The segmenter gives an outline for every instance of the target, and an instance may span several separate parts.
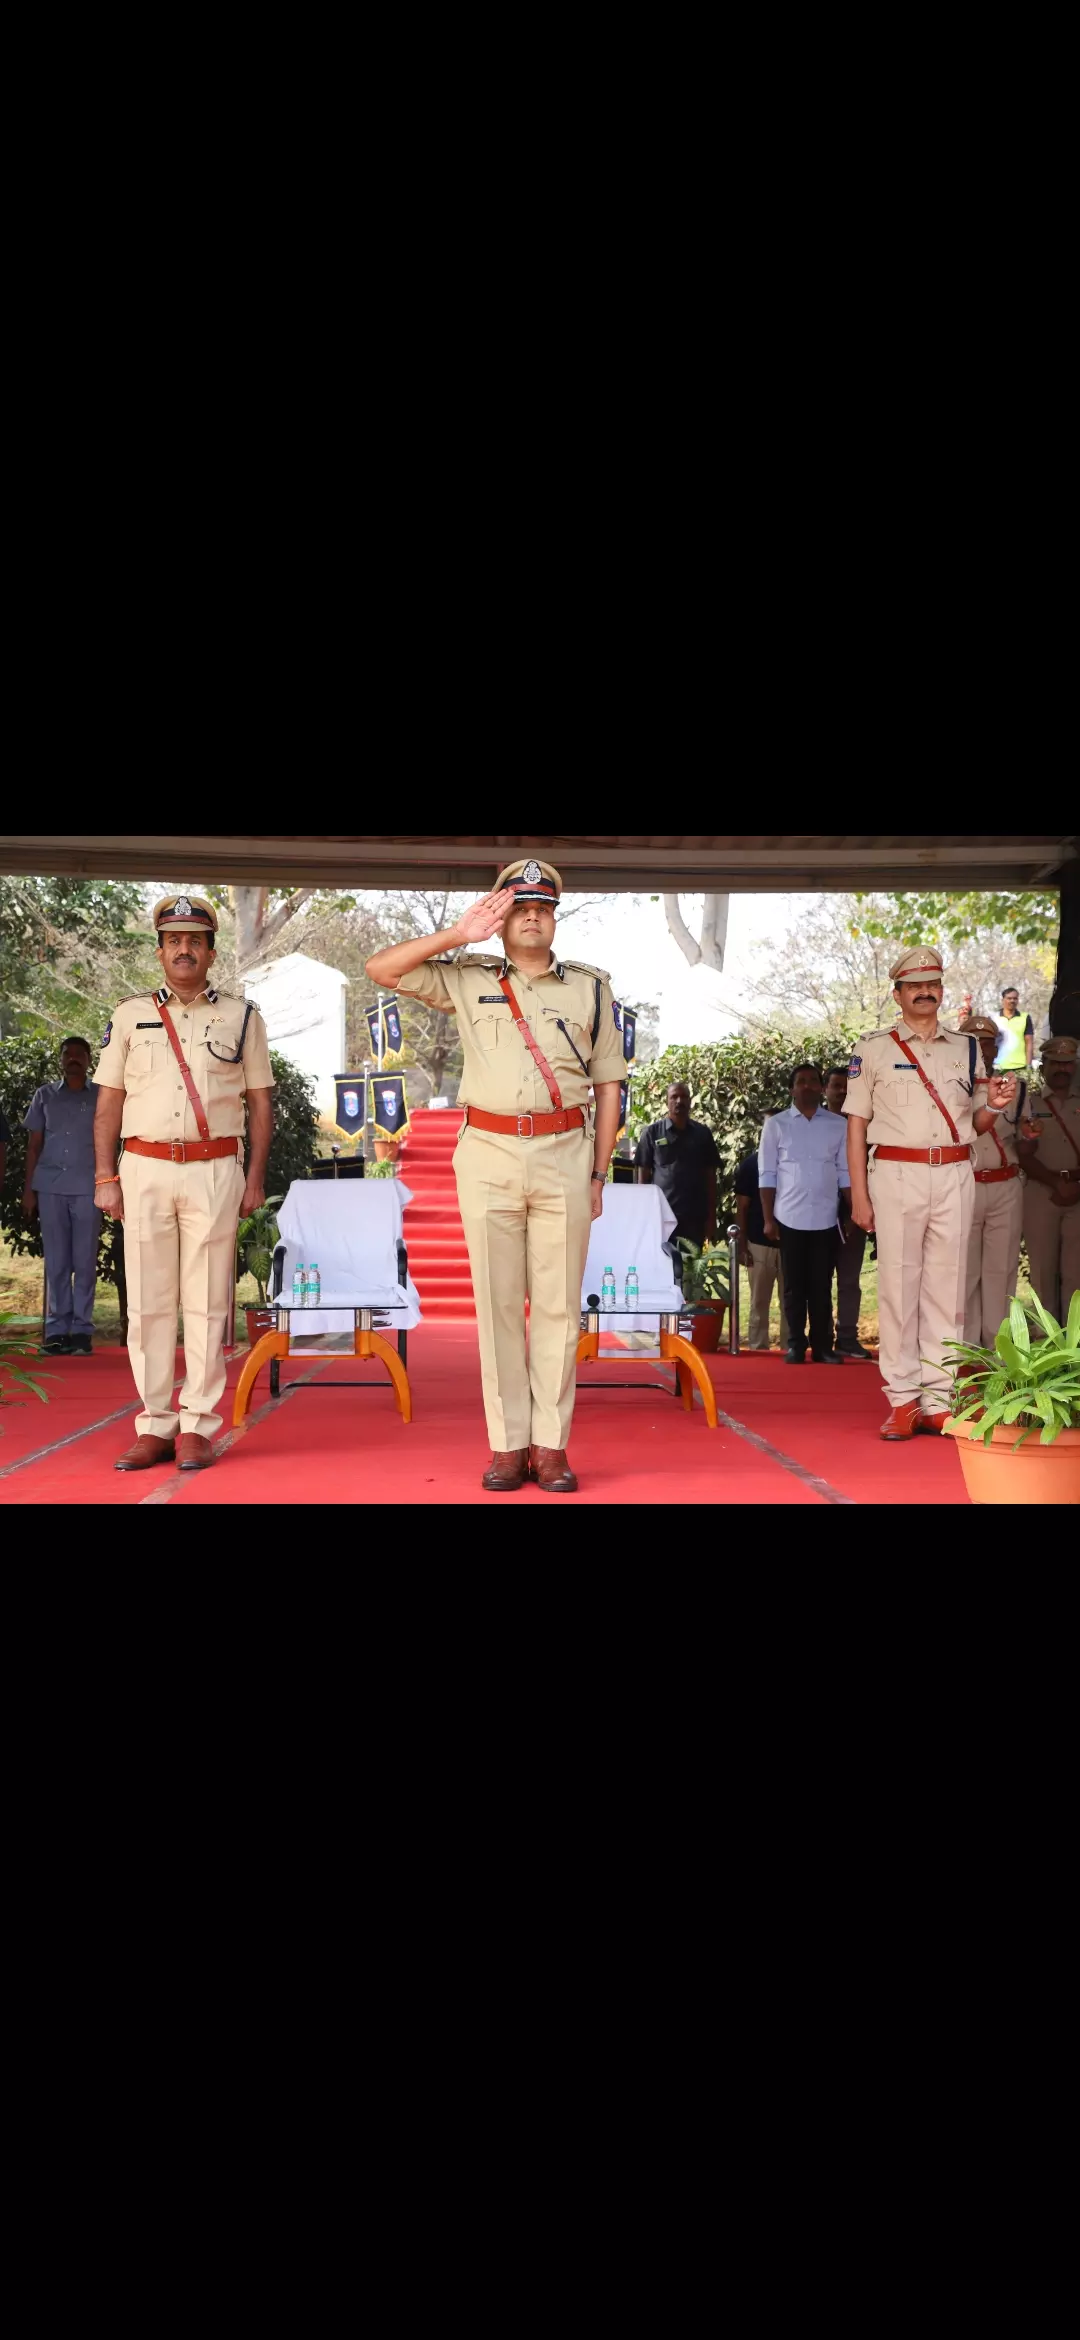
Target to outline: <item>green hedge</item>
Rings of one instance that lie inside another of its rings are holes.
[[[756,1039],[734,1038],[703,1046],[676,1045],[668,1048],[658,1060],[634,1069],[628,1130],[634,1140],[645,1126],[665,1114],[667,1088],[675,1081],[685,1081],[691,1089],[693,1118],[710,1128],[716,1141],[722,1166],[718,1179],[718,1225],[723,1232],[734,1216],[734,1175],[740,1161],[758,1145],[765,1112],[790,1103],[788,1075],[801,1060],[819,1063],[826,1072],[831,1065],[847,1065],[856,1035],[850,1029],[808,1033],[797,1041],[775,1033]]]

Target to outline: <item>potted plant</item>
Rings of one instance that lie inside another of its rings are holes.
[[[684,1301],[688,1309],[698,1311],[693,1318],[692,1344],[704,1353],[714,1353],[719,1346],[730,1291],[727,1247],[707,1241],[702,1247],[685,1238],[677,1238],[677,1248],[683,1256],[682,1286]]]
[[[1034,1295],[1027,1311],[1015,1298],[990,1350],[957,1343],[945,1359],[954,1372],[949,1415],[942,1431],[956,1440],[969,1496],[974,1503],[1080,1503],[1080,1290],[1072,1295],[1067,1324],[1063,1329]],[[1045,1337],[1032,1341],[1033,1326]]]
[[[271,1275],[274,1249],[280,1238],[275,1214],[283,1198],[279,1196],[270,1199],[240,1223],[237,1232],[237,1281],[245,1272],[254,1276],[259,1296],[258,1304],[245,1304],[248,1344],[253,1346],[263,1332],[273,1329],[274,1315],[267,1305],[267,1286]]]

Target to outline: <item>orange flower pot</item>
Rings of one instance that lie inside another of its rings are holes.
[[[715,1353],[719,1350],[727,1304],[723,1302],[707,1302],[698,1305],[704,1306],[710,1313],[694,1315],[690,1344],[703,1353]]]
[[[1022,1425],[995,1427],[989,1447],[969,1436],[972,1423],[951,1419],[942,1425],[943,1433],[956,1441],[969,1497],[974,1504],[1019,1505],[1080,1504],[1080,1427],[1064,1429],[1050,1446],[1042,1446],[1038,1430],[1017,1448]]]

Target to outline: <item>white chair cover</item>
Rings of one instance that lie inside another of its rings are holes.
[[[657,1331],[656,1311],[677,1314],[683,1306],[682,1292],[674,1276],[672,1262],[661,1246],[672,1237],[677,1221],[666,1196],[657,1185],[612,1184],[605,1187],[602,1217],[593,1223],[582,1289],[582,1307],[586,1306],[589,1292],[601,1293],[604,1265],[613,1267],[618,1301],[623,1301],[627,1269],[631,1263],[637,1266],[640,1302],[654,1312],[650,1315],[600,1315],[600,1330],[622,1334],[638,1330]]]
[[[291,1318],[292,1331],[305,1337],[353,1331],[353,1307],[406,1304],[380,1327],[388,1334],[412,1328],[421,1321],[419,1297],[411,1277],[404,1289],[399,1283],[396,1244],[402,1233],[404,1211],[413,1195],[400,1177],[392,1180],[294,1181],[277,1215],[281,1237],[286,1247],[281,1297],[290,1298],[295,1264],[319,1264],[322,1306]]]

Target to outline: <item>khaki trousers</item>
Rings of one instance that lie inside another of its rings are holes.
[[[477,1315],[486,1423],[492,1450],[513,1451],[535,1444],[559,1450],[567,1447],[574,1409],[576,1358],[581,1312],[581,1289],[591,1225],[592,1138],[590,1129],[527,1140],[464,1128],[453,1158],[461,1213],[469,1253]],[[525,1333],[525,1295],[530,1305],[528,1357]]]
[[[991,1347],[1016,1291],[1024,1210],[1022,1178],[986,1184],[975,1182],[973,1215],[968,1247],[964,1339],[970,1345]]]
[[[784,1302],[784,1291],[780,1251],[769,1246],[748,1243],[752,1265],[749,1271],[750,1297],[750,1315],[748,1345],[752,1350],[768,1350],[770,1343],[770,1311],[773,1287],[779,1280],[780,1302],[780,1322],[779,1333],[781,1348],[788,1346],[788,1330]]]
[[[1023,1226],[1027,1247],[1032,1285],[1044,1307],[1062,1324],[1066,1321],[1072,1294],[1080,1285],[1080,1202],[1064,1208],[1052,1202],[1048,1190],[1031,1178],[1026,1183],[1023,1210]]]
[[[888,1398],[894,1407],[919,1399],[922,1412],[940,1412],[946,1406],[951,1377],[941,1361],[944,1348],[963,1338],[968,1243],[975,1187],[970,1162],[947,1164],[881,1162],[873,1158],[868,1174],[878,1237],[879,1363]]]
[[[124,1201],[124,1245],[128,1298],[128,1347],[133,1373],[145,1410],[136,1417],[136,1433],[164,1437],[191,1432],[211,1439],[222,1426],[215,1409],[227,1379],[224,1350],[244,1173],[240,1161],[227,1158],[181,1164],[124,1153],[119,1169]],[[179,1415],[172,1405],[179,1304],[183,1306],[186,1377],[180,1395]]]

